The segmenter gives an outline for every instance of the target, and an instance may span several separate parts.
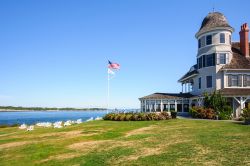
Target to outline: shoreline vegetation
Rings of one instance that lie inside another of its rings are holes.
[[[76,108],[66,107],[62,108],[52,107],[22,107],[6,106],[0,106],[0,112],[15,112],[28,111],[26,112],[31,111],[97,111],[108,110],[105,108]]]

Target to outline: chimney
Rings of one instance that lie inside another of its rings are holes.
[[[241,31],[239,32],[240,36],[240,48],[241,52],[244,56],[249,57],[249,35],[248,37],[249,29],[247,23],[244,23],[241,27]]]

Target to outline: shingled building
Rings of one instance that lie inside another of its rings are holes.
[[[145,112],[166,111],[174,110],[180,112],[188,112],[189,106],[202,106],[203,102],[203,96],[204,92],[210,93],[214,91],[220,91],[221,94],[227,98],[234,111],[234,117],[239,117],[242,109],[247,105],[250,98],[250,71],[249,42],[248,37],[249,29],[247,23],[242,25],[239,33],[240,35],[240,42],[231,42],[231,34],[235,31],[229,24],[225,16],[221,13],[217,12],[213,12],[208,14],[204,19],[199,30],[195,36],[198,41],[197,63],[191,67],[189,71],[177,81],[182,84],[182,93],[156,93],[140,98],[141,104],[141,111]]]

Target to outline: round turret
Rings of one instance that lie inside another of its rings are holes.
[[[235,30],[229,25],[229,24],[226,18],[222,13],[218,12],[212,12],[214,13],[209,13],[203,20],[201,26],[199,30],[196,34],[196,38],[197,38],[201,35],[205,33],[213,30],[226,29],[232,32]]]

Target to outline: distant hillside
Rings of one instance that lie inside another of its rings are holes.
[[[53,108],[49,107],[22,107],[6,106],[0,106],[0,111],[17,110],[15,111],[23,110],[28,111],[26,110],[31,111],[52,111],[57,110],[61,111],[59,110],[63,111],[62,110],[66,111],[69,110],[67,111],[72,110],[82,111],[95,110],[106,110],[106,108],[73,108],[69,107],[61,108],[51,107]]]

